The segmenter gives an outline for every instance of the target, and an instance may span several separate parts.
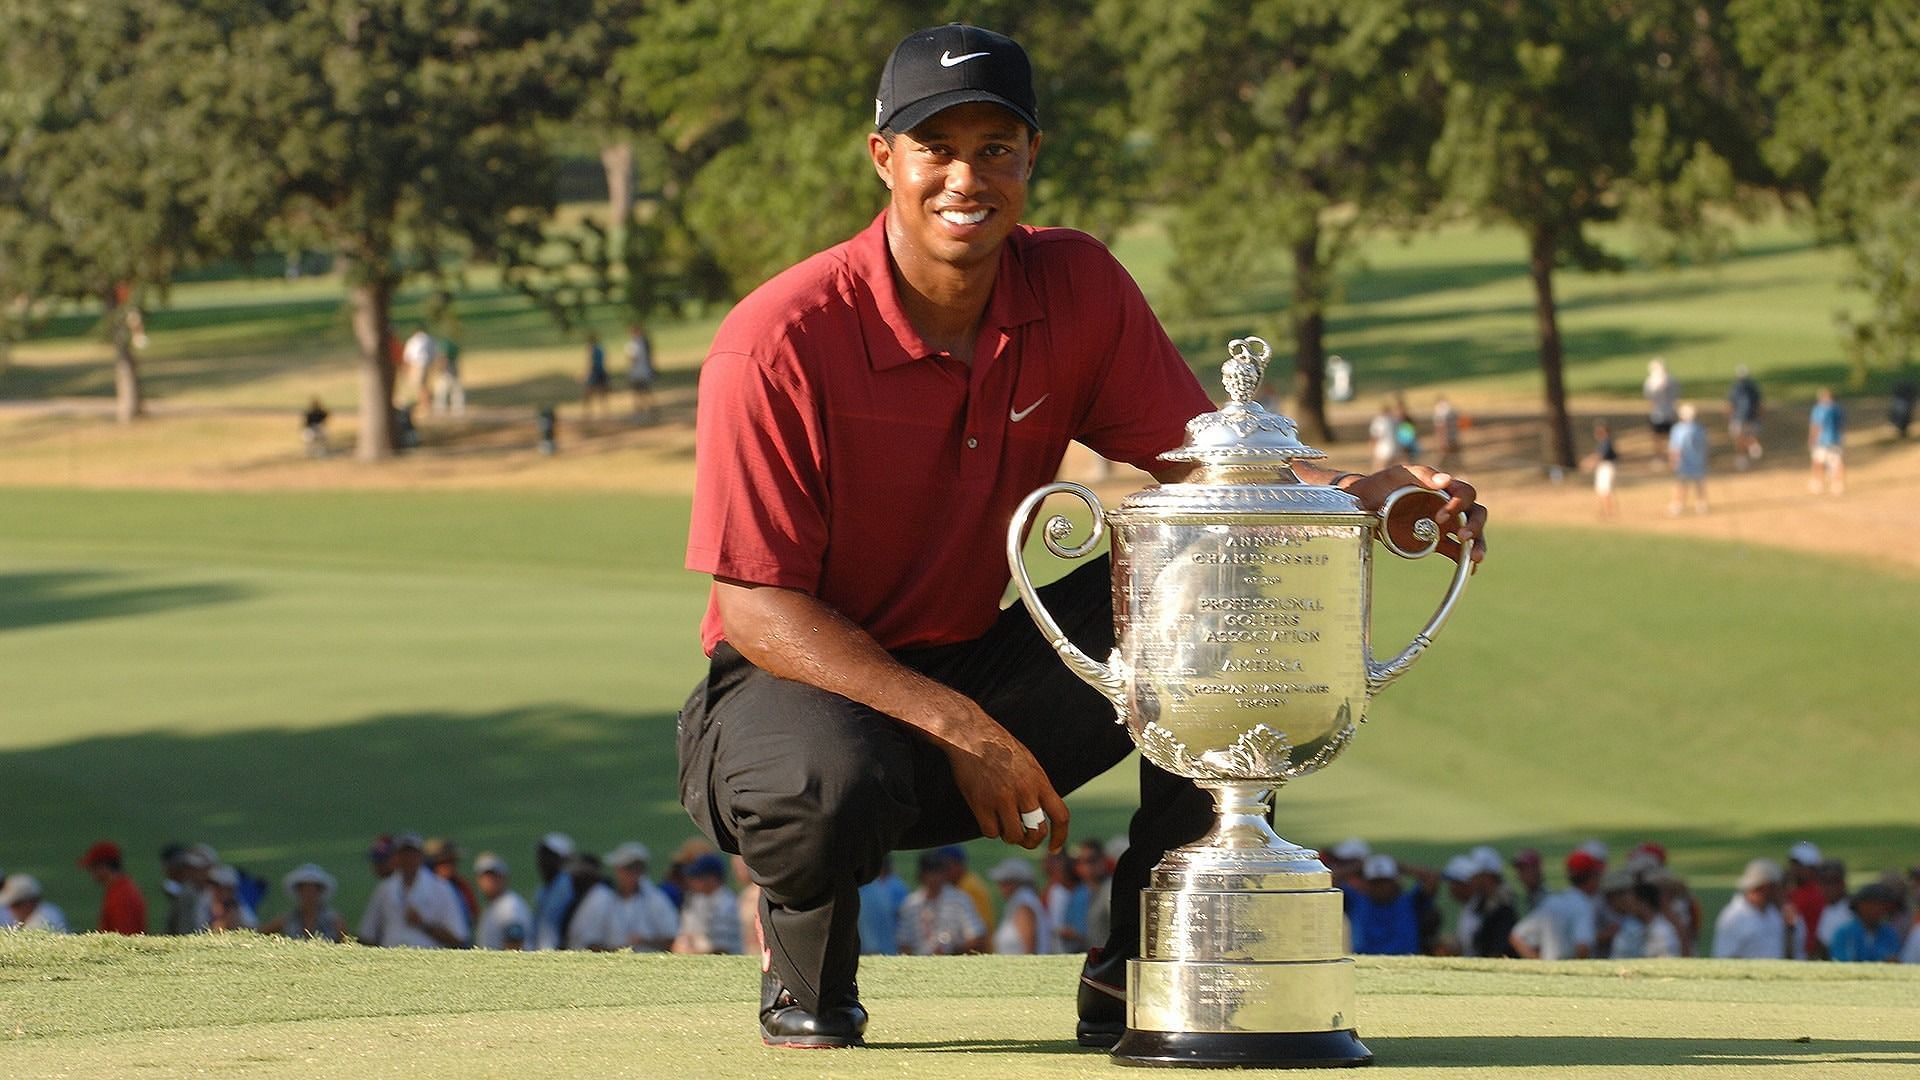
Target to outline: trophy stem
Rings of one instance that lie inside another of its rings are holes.
[[[1201,782],[1213,798],[1218,819],[1212,831],[1198,843],[1204,847],[1234,850],[1276,850],[1294,847],[1279,837],[1270,824],[1272,789],[1254,782]]]

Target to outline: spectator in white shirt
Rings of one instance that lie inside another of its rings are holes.
[[[476,886],[484,900],[475,940],[476,947],[492,950],[519,951],[527,948],[533,929],[533,916],[527,901],[509,888],[509,866],[502,857],[492,852],[482,852],[475,861]]]
[[[70,932],[63,912],[56,906],[44,900],[42,887],[37,878],[27,874],[15,874],[5,878],[5,885],[0,887],[0,908],[4,910],[9,921],[8,926],[28,930],[40,930],[62,934]]]
[[[710,853],[696,858],[685,869],[686,895],[681,911],[680,929],[672,948],[672,952],[684,954],[740,954],[743,948],[742,929],[740,925],[736,895],[725,885],[726,865],[719,855]]]
[[[1589,850],[1576,850],[1567,857],[1566,865],[1570,887],[1551,894],[1515,926],[1509,940],[1520,957],[1546,960],[1583,959],[1593,957],[1597,937],[1596,924],[1597,893],[1604,863]]]
[[[919,864],[920,888],[911,893],[901,907],[898,926],[901,953],[911,955],[950,955],[981,951],[985,948],[987,929],[972,900],[948,882],[953,860],[939,849],[922,853]]]
[[[650,851],[642,843],[631,842],[620,845],[607,857],[614,874],[613,886],[618,898],[621,938],[627,948],[642,952],[662,952],[670,949],[679,928],[679,913],[665,893],[649,880]]]
[[[568,922],[564,948],[600,952],[621,951],[628,948],[619,909],[619,898],[601,875],[599,859],[595,856],[583,853],[577,856],[570,868],[580,900]]]
[[[1608,952],[1611,959],[1668,958],[1681,956],[1680,938],[1673,925],[1660,910],[1660,892],[1657,886],[1648,881],[1637,879],[1631,871],[1622,870],[1608,873],[1601,884],[1604,901],[1619,922]]]
[[[1737,885],[1738,891],[1717,918],[1711,954],[1717,958],[1782,959],[1789,957],[1789,926],[1781,906],[1783,871],[1777,862],[1764,858],[1750,861]]]
[[[418,834],[406,833],[395,838],[393,856],[394,871],[376,888],[360,926],[360,940],[371,945],[428,948],[456,948],[465,946],[467,935],[462,903],[450,884],[424,869],[423,841]]]

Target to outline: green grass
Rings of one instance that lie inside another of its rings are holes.
[[[517,955],[373,950],[232,936],[191,940],[57,939],[0,935],[0,1072],[11,1077],[221,1075],[323,1077],[516,1076],[857,1077],[1085,1077],[1117,1074],[1105,1056],[1073,1046],[1073,958],[871,959],[862,969],[863,997],[873,1012],[868,1049],[818,1054],[770,1051],[758,1045],[752,1024],[758,976],[750,959],[553,954]],[[1377,1059],[1374,1073],[1424,1077],[1864,1077],[1910,1073],[1920,1062],[1920,970],[1874,965],[1829,966],[1705,961],[1553,964],[1362,959],[1357,1027]]]
[[[153,884],[152,852],[166,839],[206,839],[249,868],[272,876],[311,858],[339,872],[350,912],[370,885],[356,854],[372,833],[410,827],[522,856],[541,831],[565,827],[599,850],[630,837],[667,849],[692,832],[674,798],[673,715],[702,668],[694,630],[705,597],[702,579],[679,569],[687,511],[684,500],[553,494],[194,494],[0,490],[0,767],[10,807],[33,822],[0,838],[0,864],[42,875],[54,900],[83,918],[96,896],[71,859],[100,835],[126,843],[138,878]],[[1416,672],[1382,696],[1355,747],[1332,768],[1279,794],[1281,833],[1313,846],[1358,833],[1404,857],[1431,864],[1475,841],[1562,849],[1592,834],[1623,846],[1655,836],[1706,886],[1723,887],[1747,860],[1809,837],[1865,873],[1909,864],[1920,853],[1908,652],[1920,581],[1805,555],[1574,530],[1508,529],[1444,635]],[[1440,567],[1382,563],[1378,636],[1383,652],[1409,634],[1442,590]],[[1078,834],[1102,838],[1122,830],[1132,802],[1129,769],[1099,779],[1073,799]]]

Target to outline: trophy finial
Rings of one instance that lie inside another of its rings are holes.
[[[1271,348],[1262,338],[1251,336],[1228,342],[1229,360],[1223,369],[1223,383],[1233,403],[1243,405],[1252,401],[1261,381],[1266,363],[1271,355]]]

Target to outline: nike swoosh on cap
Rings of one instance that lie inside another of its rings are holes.
[[[944,67],[952,67],[971,59],[991,55],[984,51],[971,53],[956,57],[952,57],[949,50],[944,50],[939,62]]]

